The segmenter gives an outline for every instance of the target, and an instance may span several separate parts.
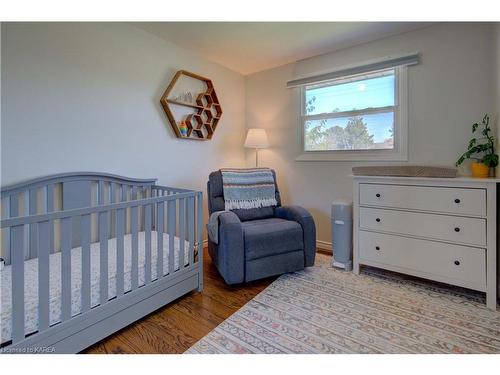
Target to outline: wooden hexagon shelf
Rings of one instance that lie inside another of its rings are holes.
[[[222,109],[211,80],[207,78],[194,73],[183,70],[179,70],[175,75],[162,96],[160,102],[175,133],[178,138],[197,140],[210,140],[214,133],[222,115]],[[193,79],[201,82],[203,87],[202,92],[196,93],[194,101],[181,100],[170,97],[179,81],[183,76],[189,77]],[[173,107],[181,107],[191,112],[175,116],[176,112]]]

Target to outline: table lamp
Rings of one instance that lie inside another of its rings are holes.
[[[258,153],[259,149],[261,149],[269,147],[269,143],[267,135],[264,129],[253,128],[248,130],[245,142],[244,147],[249,148],[254,148],[256,153],[255,166],[258,167]]]

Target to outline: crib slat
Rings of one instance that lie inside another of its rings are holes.
[[[151,244],[152,238],[151,240],[152,232],[151,214],[152,208],[149,204],[144,207],[145,223],[145,284],[151,283],[151,266],[152,262],[151,257],[152,259],[151,252]]]
[[[152,213],[151,213],[153,229],[156,229],[157,225],[156,218],[156,205],[152,205]],[[152,198],[157,197],[157,192],[156,190],[151,188],[150,193]]]
[[[169,274],[172,275],[174,271],[175,267],[175,253],[174,242],[176,226],[176,200],[172,200],[167,202],[168,217],[168,221],[167,225],[168,225],[167,231],[169,238]]]
[[[160,279],[163,275],[163,254],[164,256],[163,248],[163,244],[164,222],[164,202],[159,202],[157,206],[157,223],[156,227],[157,233],[157,278]]]
[[[29,192],[30,200],[29,208],[30,212],[30,215],[36,214],[36,190],[38,189],[30,189],[30,194]]]
[[[47,213],[52,212],[55,210],[54,199],[54,184],[48,184],[47,187],[46,197],[47,205]],[[54,240],[54,222],[51,220],[49,223],[49,251],[52,253],[56,252],[55,251]]]
[[[82,312],[90,311],[91,305],[91,249],[90,245],[91,239],[91,215],[90,214],[86,215],[82,215],[81,222],[81,230],[82,264],[82,277],[81,298]]]
[[[53,212],[54,210],[54,184],[48,184],[46,188],[46,194],[47,208],[47,212]]]
[[[1,196],[0,195],[2,204],[1,205],[1,219],[6,219],[10,217],[10,197],[8,196]]]
[[[102,305],[108,301],[108,212],[100,212],[99,215],[99,229],[100,251],[100,304]]]
[[[27,223],[25,226],[24,235],[24,259],[27,260],[30,258],[30,227]],[[23,211],[21,214],[23,216],[29,216],[30,198],[30,194],[29,190],[25,190],[23,194],[24,198]]]
[[[194,250],[195,228],[195,214],[194,197],[189,197],[188,200],[188,216],[189,246],[189,265],[192,265],[194,262]]]
[[[138,285],[138,207],[136,206],[131,208],[131,231],[132,243],[131,266],[131,290],[137,289]]]
[[[144,206],[140,205],[138,208],[139,227],[139,231],[144,231]],[[144,199],[146,198],[145,193],[145,191],[142,186],[137,186],[137,194],[136,199]]]
[[[32,215],[32,214],[36,214],[37,210],[37,189],[35,188],[29,190],[29,214]]]
[[[19,216],[19,193],[15,193],[9,196],[9,217],[15,217]],[[12,232],[12,228],[9,228],[8,231],[10,231],[9,235],[10,239],[10,243],[12,246],[12,236],[13,236]],[[10,262],[12,262],[12,250],[10,253]],[[23,258],[24,256],[24,251],[22,247],[21,251],[23,251]]]
[[[127,185],[123,184],[121,186],[121,200],[122,202],[126,202],[128,198],[128,189]],[[125,229],[124,228],[125,233],[129,233],[128,231],[129,225],[128,227],[128,223],[130,219],[130,211],[129,209],[125,209],[125,217],[124,221]]]
[[[10,217],[15,217],[19,216],[19,194],[17,193],[10,195]]]
[[[127,195],[128,189],[127,185],[122,184],[121,187],[121,201],[127,201]]]
[[[116,269],[117,291],[117,296],[120,296],[124,294],[124,244],[125,222],[125,209],[117,209],[116,232],[117,250],[116,259],[117,265]]]
[[[37,229],[38,229],[37,225],[33,223],[29,225],[29,259],[36,258],[38,253],[37,246]],[[33,215],[37,213],[37,189],[30,189],[29,194],[29,215]]]
[[[116,184],[112,182],[110,182],[109,187],[109,193],[110,197],[109,201],[110,203],[114,203],[115,202],[116,188]]]
[[[61,322],[71,318],[71,251],[72,223],[71,218],[63,218],[61,221],[61,289]]]
[[[104,203],[104,182],[103,180],[99,180],[98,183],[98,203],[99,205],[103,205]]]
[[[130,189],[131,200],[135,200],[139,199],[139,194],[137,186],[131,184]],[[140,231],[142,226],[141,223],[141,211],[140,207],[137,207],[138,228],[138,231]]]
[[[47,191],[47,186],[44,186],[42,189],[41,200],[40,205],[41,203],[41,213],[43,214],[48,212]]]
[[[50,301],[49,288],[49,277],[50,273],[49,262],[49,221],[39,222],[38,231],[38,318],[38,331],[41,332],[45,330],[49,327],[49,305]]]
[[[185,243],[186,237],[185,226],[186,222],[185,211],[185,198],[180,198],[179,201],[179,243],[179,269],[183,269],[185,264],[184,260],[185,258]]]
[[[6,264],[11,264],[10,250],[10,246],[11,228],[4,228],[2,235],[2,244],[4,251],[3,257]],[[8,196],[2,200],[2,218],[10,218],[10,197]]]
[[[109,238],[113,238],[115,237],[116,219],[116,211],[112,211],[109,215],[109,227],[110,229]],[[110,181],[109,186],[109,203],[111,204],[116,202],[116,184]]]
[[[197,227],[196,225],[197,233],[197,244],[196,244],[198,259],[199,270],[201,277],[199,281],[199,285],[198,290],[200,293],[203,289],[203,213],[202,196],[202,192],[196,193],[197,199]],[[194,258],[193,261],[194,263]]]
[[[11,275],[12,289],[12,342],[14,344],[24,339],[25,335],[24,326],[25,315],[24,304],[24,256],[23,252],[24,246],[24,225],[20,225],[11,228],[11,261],[12,271]],[[11,210],[12,208],[12,199],[11,201]]]

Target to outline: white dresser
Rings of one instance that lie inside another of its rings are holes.
[[[497,179],[385,177],[354,176],[354,260],[354,272],[359,274],[361,265],[368,265],[481,291],[486,293],[488,309],[496,309],[497,273],[497,183]]]

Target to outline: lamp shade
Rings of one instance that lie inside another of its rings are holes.
[[[269,147],[269,143],[266,131],[262,129],[253,128],[248,130],[244,146],[248,148],[265,148]]]

